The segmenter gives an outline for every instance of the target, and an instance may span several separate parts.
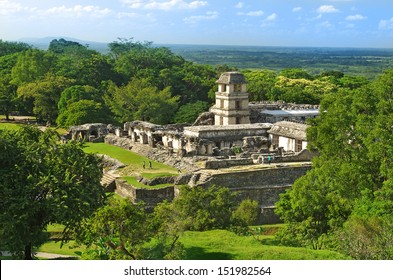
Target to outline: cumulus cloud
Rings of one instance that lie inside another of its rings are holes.
[[[255,17],[259,17],[264,15],[264,12],[260,10],[256,11],[244,12],[242,12],[237,13],[237,15],[241,15]]]
[[[393,30],[393,17],[389,20],[380,20],[379,25],[379,29],[384,30]]]
[[[208,12],[207,12],[203,15],[196,15],[184,18],[184,22],[191,24],[195,23],[199,21],[209,20],[213,20],[217,18],[218,16],[218,12],[210,11]]]
[[[367,19],[367,17],[359,14],[355,14],[357,15],[350,15],[346,17],[346,20],[351,21],[363,20]]]
[[[123,3],[130,8],[135,9],[140,9],[159,10],[163,10],[186,9],[194,9],[205,6],[208,4],[206,1],[187,1],[189,2],[182,0],[165,0],[161,1],[149,0],[122,0],[122,4]]]
[[[296,7],[292,9],[292,12],[296,12],[294,13],[301,11],[302,9],[302,7]]]
[[[317,10],[317,12],[321,14],[330,13],[336,13],[340,11],[332,5],[324,5],[320,6]]]

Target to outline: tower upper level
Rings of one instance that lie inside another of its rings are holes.
[[[243,74],[239,72],[224,72],[216,82],[218,85],[218,93],[246,93],[246,86],[247,82]]]
[[[243,74],[239,72],[226,72],[221,74],[220,78],[216,82],[218,85],[218,90],[216,93],[216,105],[210,109],[215,115],[215,125],[250,124],[249,115],[249,110],[248,106],[249,100],[248,94],[246,91],[246,86],[247,82]]]

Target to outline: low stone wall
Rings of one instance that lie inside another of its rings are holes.
[[[227,168],[233,166],[247,165],[251,165],[253,164],[253,160],[250,158],[246,158],[242,159],[227,159],[213,160],[209,160],[205,162],[205,164],[204,168],[209,169],[214,169]]]
[[[106,134],[105,140],[104,138],[105,143],[120,147],[121,147],[128,150],[132,148],[134,144],[131,139],[122,137],[119,137],[113,134],[108,134],[107,136]]]
[[[175,195],[175,191],[173,186],[163,188],[155,189],[145,189],[137,188],[129,184],[123,180],[116,180],[116,188],[115,192],[122,196],[130,199],[133,203],[137,203],[142,201],[148,206],[152,207],[165,200],[172,201]]]
[[[274,162],[310,162],[315,155],[313,154],[308,150],[302,150],[302,151],[293,155],[289,156],[284,156],[280,157],[280,156],[275,157]]]

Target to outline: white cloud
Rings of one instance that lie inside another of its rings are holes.
[[[270,21],[268,22],[275,21],[277,19],[277,15],[278,14],[274,13],[270,15],[264,20],[266,21]]]
[[[242,15],[254,17],[259,17],[264,15],[264,12],[260,10],[258,11],[251,11],[246,13],[244,12],[238,12],[237,15]]]
[[[7,0],[0,0],[0,15],[7,16],[9,16],[16,13],[25,12],[30,12],[35,10],[37,8],[27,7],[29,6],[24,6],[20,3],[15,3],[15,1],[12,2]]]
[[[317,12],[321,14],[328,13],[335,13],[339,12],[339,10],[333,6],[331,5],[324,5],[320,6],[317,10]]]
[[[236,4],[235,7],[235,8],[240,9],[244,7],[244,3],[242,2],[240,2]]]
[[[346,17],[346,20],[351,21],[363,20],[367,19],[367,17],[359,14],[355,14],[357,15],[350,15]]]
[[[200,7],[207,6],[208,3],[205,1],[193,1],[189,2],[182,0],[165,0],[161,1],[149,0],[122,0],[122,4],[123,3],[130,8],[135,9],[140,9],[159,10],[163,10],[186,9],[195,9]]]
[[[101,8],[97,6],[93,6],[89,5],[89,6],[76,5],[72,7],[67,7],[63,5],[63,6],[54,7],[44,10],[38,11],[38,15],[45,16],[68,17],[83,17],[87,16],[94,17],[104,17],[108,15],[113,12],[110,9],[106,8]]]
[[[213,20],[217,18],[219,14],[217,12],[209,11],[211,12],[207,12],[203,15],[199,15],[187,17],[183,19],[184,21],[185,22],[191,24],[195,23],[199,21],[209,20]]]
[[[393,30],[393,17],[389,20],[380,20],[379,25],[379,29],[384,30]]]
[[[23,6],[21,3],[8,1],[9,0],[0,0],[0,15],[7,16],[11,16],[16,14],[20,14],[27,18],[31,18],[35,19],[45,17],[69,17],[67,18],[76,17],[104,17],[112,13],[112,10],[105,8],[100,8],[99,6],[87,5],[86,6],[80,5],[70,6],[68,7],[64,5],[60,6],[51,7],[46,9],[39,9],[36,7]]]
[[[296,12],[294,13],[301,11],[302,9],[302,7],[296,7],[292,9],[292,12]]]

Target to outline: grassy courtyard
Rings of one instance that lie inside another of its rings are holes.
[[[172,176],[177,175],[177,169],[159,162],[151,160],[148,158],[130,151],[126,150],[122,148],[103,143],[86,143],[86,147],[84,149],[86,153],[104,154],[109,156],[123,163],[128,166],[119,171],[119,173],[123,179],[134,186],[139,188],[143,188],[148,187],[138,182],[136,178],[139,176],[149,179],[156,178],[154,177]],[[154,186],[154,188],[165,187],[165,185],[157,185],[159,186]],[[145,163],[145,167],[143,166]]]

